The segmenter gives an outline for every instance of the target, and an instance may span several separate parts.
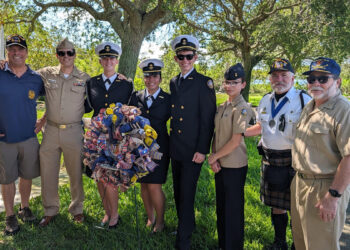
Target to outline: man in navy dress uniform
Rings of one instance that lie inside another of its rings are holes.
[[[177,37],[172,41],[171,45],[176,54],[174,58],[180,67],[181,73],[172,79],[170,83],[171,97],[171,115],[170,144],[170,153],[172,168],[174,194],[178,218],[178,224],[175,247],[178,249],[190,249],[190,241],[191,235],[195,227],[194,204],[197,183],[200,173],[201,167],[209,150],[214,127],[214,118],[216,110],[216,98],[212,79],[197,72],[194,68],[194,64],[198,57],[196,53],[199,46],[199,42],[195,37],[187,35],[182,35]]]

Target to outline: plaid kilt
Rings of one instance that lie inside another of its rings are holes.
[[[291,150],[274,150],[263,148],[264,154],[262,157],[261,171],[260,192],[260,198],[263,203],[268,206],[280,209],[286,210],[290,210],[290,185],[295,173],[294,169],[291,167],[292,161],[291,154]],[[282,172],[287,173],[288,180],[286,181],[281,189],[275,190],[277,189],[271,187],[266,179],[266,171],[268,167],[273,167],[278,171],[275,173]]]

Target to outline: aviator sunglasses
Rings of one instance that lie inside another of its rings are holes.
[[[310,84],[314,84],[316,80],[321,84],[324,84],[328,82],[329,78],[333,78],[333,76],[308,76],[307,78],[307,82]]]
[[[180,60],[182,61],[182,59],[183,61],[185,57],[188,61],[189,61],[193,59],[195,55],[193,54],[189,54],[187,55],[179,55],[175,56]]]
[[[65,56],[66,55],[70,57],[74,56],[75,55],[75,51],[57,51],[57,55],[61,57]]]

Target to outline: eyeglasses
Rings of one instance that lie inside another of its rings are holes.
[[[285,127],[285,123],[286,123],[285,119],[285,115],[283,114],[282,114],[279,119],[280,124],[279,125],[278,129],[282,132],[284,131]]]
[[[235,86],[242,83],[241,81],[227,80],[226,80],[222,82],[223,85],[234,86]]]
[[[75,51],[57,51],[57,55],[61,57],[64,57],[66,55],[70,57],[74,56],[75,55]]]
[[[307,82],[310,84],[314,84],[316,80],[321,84],[324,84],[328,82],[329,78],[333,78],[333,76],[328,76],[322,75],[324,76],[308,76],[307,78]]]
[[[175,56],[180,60],[182,61],[182,59],[183,61],[185,57],[188,61],[189,61],[193,59],[195,55],[193,54],[189,54],[187,55],[179,55]]]

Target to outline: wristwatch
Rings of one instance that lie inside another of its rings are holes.
[[[340,193],[336,190],[334,189],[330,189],[328,190],[331,196],[337,198],[341,197],[342,194],[338,194]]]

